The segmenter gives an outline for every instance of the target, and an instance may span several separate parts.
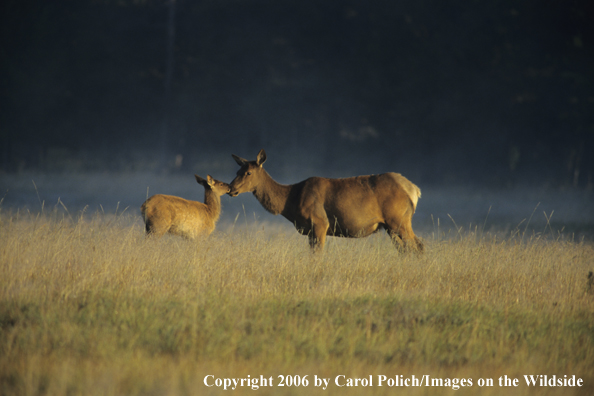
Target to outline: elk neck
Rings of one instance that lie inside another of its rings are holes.
[[[285,208],[288,200],[291,187],[290,185],[284,185],[277,182],[262,168],[262,180],[253,192],[254,195],[264,208],[269,212],[275,215],[281,214]]]

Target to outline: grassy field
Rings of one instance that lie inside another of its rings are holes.
[[[502,394],[594,394],[594,286],[588,285],[587,272],[594,270],[594,247],[590,242],[568,241],[556,235],[524,235],[520,230],[508,235],[482,234],[480,230],[422,235],[427,243],[425,255],[398,254],[384,233],[360,240],[329,239],[325,253],[311,255],[306,238],[298,235],[290,227],[264,223],[218,230],[208,239],[192,242],[169,236],[159,240],[145,239],[140,218],[130,215],[86,215],[78,217],[61,212],[35,214],[2,211],[0,215],[0,395],[132,395],[285,394]],[[524,375],[543,375],[582,379],[582,387],[527,386]],[[248,378],[273,380],[255,391],[245,382],[234,390],[224,390],[225,378]],[[518,379],[517,386],[501,387],[498,378]],[[413,378],[427,380],[430,386],[412,386]],[[316,378],[329,380],[325,390],[316,386]],[[346,386],[349,379],[368,379],[355,386]],[[409,381],[390,387],[388,381]]]

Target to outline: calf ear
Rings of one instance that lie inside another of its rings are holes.
[[[266,154],[264,150],[265,149],[261,149],[259,153],[258,154],[257,159],[256,161],[257,165],[262,166],[263,164],[266,160]]]
[[[249,162],[249,161],[233,154],[232,155],[232,156],[238,165],[242,166]]]
[[[209,186],[213,187],[215,183],[215,180],[209,175],[207,175],[207,182]]]
[[[199,184],[204,186],[206,181],[201,177],[195,174],[195,176],[196,180]]]

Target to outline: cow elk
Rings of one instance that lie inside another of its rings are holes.
[[[401,251],[423,251],[423,242],[414,234],[411,223],[421,192],[417,186],[398,173],[388,173],[337,179],[313,177],[292,185],[284,185],[277,182],[262,168],[267,156],[262,149],[254,162],[232,155],[240,168],[230,186],[229,195],[234,196],[246,192],[252,192],[256,198],[267,211],[275,215],[281,214],[293,224],[301,234],[308,235],[311,248],[323,248],[327,235],[356,238],[368,236],[381,228],[386,229],[397,249]]]
[[[230,192],[229,184],[215,180],[209,174],[206,180],[195,174],[196,181],[205,187],[204,203],[188,200],[175,196],[158,194],[151,197],[144,202],[141,207],[141,213],[144,221],[147,235],[152,235],[160,237],[167,233],[181,236],[187,239],[194,239],[200,235],[209,235],[214,230],[221,211],[220,196]]]

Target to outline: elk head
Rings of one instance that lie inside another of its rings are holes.
[[[235,155],[231,155],[241,168],[237,172],[236,176],[230,184],[230,190],[229,195],[233,197],[245,192],[254,192],[260,182],[263,172],[265,172],[262,167],[263,164],[266,160],[266,154],[263,148],[258,154],[256,161],[249,161]]]

